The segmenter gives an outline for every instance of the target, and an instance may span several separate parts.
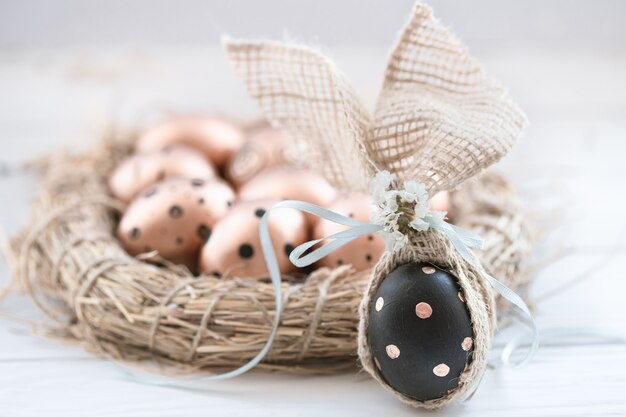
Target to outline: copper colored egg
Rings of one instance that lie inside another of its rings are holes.
[[[348,244],[336,250],[318,262],[318,266],[323,266],[332,268],[346,264],[350,264],[358,271],[367,269],[374,266],[384,251],[385,247],[385,241],[377,234],[369,234],[371,235],[361,236]],[[353,218],[366,223],[370,221],[369,217],[372,208],[372,204],[370,196],[365,194],[354,194],[340,195],[327,209],[336,212],[344,216]],[[321,218],[314,227],[313,238],[320,239],[332,234],[337,233],[348,228],[347,227]]]
[[[196,272],[198,255],[202,245],[211,236],[211,232],[217,221],[226,215],[235,198],[234,191],[224,182],[217,179],[206,180],[196,179],[172,178],[159,183],[149,188],[135,198],[123,216],[117,230],[117,236],[126,250],[132,255],[157,250],[160,256],[176,263],[184,264],[192,271]]]
[[[266,169],[279,165],[290,165],[295,164],[295,157],[290,154],[289,145],[289,136],[282,130],[269,127],[262,127],[253,130],[248,136],[243,147],[231,157],[226,166],[225,173],[226,178],[237,188],[251,179],[260,172]]]
[[[169,145],[180,144],[191,147],[202,153],[218,167],[222,167],[231,156],[243,145],[244,137],[242,130],[236,126],[224,120],[215,117],[195,116],[179,116],[164,121],[151,127],[140,136],[137,145],[137,152],[146,152],[159,150]]]
[[[450,195],[448,191],[440,191],[430,198],[429,203],[430,209],[434,211],[441,211],[450,213],[451,209],[451,202]]]
[[[262,199],[243,203],[239,203],[221,220],[215,225],[211,237],[202,249],[200,260],[200,269],[204,274],[225,277],[244,277],[259,278],[268,277],[268,272],[260,243],[259,230],[260,219],[267,210],[279,201],[278,199]],[[282,273],[289,273],[297,270],[289,260],[288,255],[294,248],[307,240],[307,230],[305,218],[300,212],[290,209],[275,209],[270,214],[268,224],[279,267]]]
[[[115,197],[125,202],[130,202],[135,196],[148,187],[166,178],[177,177],[208,179],[215,177],[215,170],[210,162],[201,154],[190,148],[179,146],[170,146],[158,151],[132,155],[121,163],[114,171],[109,179],[109,189]]]
[[[242,186],[238,194],[240,201],[248,201],[263,198],[274,198],[300,200],[308,202],[324,207],[329,205],[335,198],[337,194],[336,190],[321,176],[309,170],[297,168],[281,166],[272,168],[262,172],[251,180]],[[307,214],[307,218],[311,224],[314,218]]]

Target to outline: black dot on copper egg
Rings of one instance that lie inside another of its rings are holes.
[[[170,207],[169,212],[170,217],[174,218],[178,218],[182,217],[183,213],[183,209],[179,206],[178,205],[174,205]]]
[[[144,192],[144,197],[148,198],[156,194],[157,190],[157,188],[156,187],[152,187],[150,188]]]
[[[457,295],[460,288],[456,277],[427,263],[408,263],[398,267],[385,277],[373,296],[370,308],[367,332],[367,342],[372,355],[381,362],[380,375],[391,388],[418,401],[437,399],[458,388],[460,375],[471,360],[473,332],[470,316],[465,304],[458,302]],[[388,346],[396,346],[401,353],[393,359],[388,354]],[[378,299],[384,299],[384,309],[382,303],[376,303]]]
[[[373,241],[374,238],[373,235],[368,235],[367,239],[370,241]]]
[[[246,259],[251,258],[254,254],[254,250],[252,246],[250,244],[244,243],[239,248],[239,256],[242,258]]]
[[[217,271],[213,271],[211,274],[211,275],[219,278],[220,276],[221,278],[221,273]]]
[[[198,204],[203,205],[205,203],[205,199],[203,198],[199,198],[198,200]]]
[[[337,265],[343,265],[344,263],[345,262],[341,259],[338,259],[337,261]]]
[[[204,224],[200,224],[197,229],[198,234],[204,242],[208,241],[211,235],[211,230],[208,226]]]
[[[294,249],[294,246],[292,244],[288,243],[284,245],[284,251],[287,257],[289,257],[289,256]]]
[[[206,182],[202,179],[192,179],[191,181],[191,185],[194,187],[200,187],[204,185],[205,183]]]
[[[227,207],[231,207],[233,204],[234,203],[230,200],[229,199],[226,203]]]
[[[165,179],[166,174],[164,170],[159,170],[157,174],[156,180],[159,181],[161,181]]]
[[[266,210],[262,208],[257,208],[255,212],[255,216],[261,218],[265,214]]]
[[[137,239],[139,238],[141,233],[139,228],[135,227],[129,231],[129,237],[132,239]]]
[[[184,242],[184,238],[182,236],[178,236],[176,239],[176,244],[178,245],[182,245]]]
[[[348,217],[353,218],[354,217],[354,213],[350,213],[349,212]]]
[[[371,262],[373,258],[372,259],[372,255],[368,254],[366,254],[365,259],[366,257],[366,261]]]

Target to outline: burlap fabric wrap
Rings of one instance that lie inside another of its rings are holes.
[[[256,355],[270,334],[275,304],[271,283],[232,276],[222,280],[211,276],[195,277],[184,268],[166,263],[153,252],[132,258],[121,247],[113,234],[124,205],[111,198],[105,182],[113,168],[132,151],[134,136],[110,131],[98,145],[81,154],[56,153],[41,164],[41,190],[35,201],[32,222],[23,234],[13,239],[12,271],[24,289],[55,322],[57,334],[77,340],[87,349],[108,358],[137,365],[144,360],[158,363],[163,373],[200,375],[235,368]],[[423,6],[418,6],[392,55],[381,99],[373,117],[365,110],[343,76],[321,54],[309,48],[268,43],[227,42],[227,48],[237,70],[272,122],[287,128],[307,151],[305,158],[342,189],[365,189],[368,177],[378,169],[387,168],[406,178],[413,177],[428,184],[430,190],[450,189],[501,157],[511,145],[524,119],[504,97],[503,91],[475,64]],[[493,295],[458,256],[443,236],[429,234],[413,237],[413,246],[400,254],[386,256],[374,271],[354,272],[349,266],[317,269],[302,277],[283,277],[281,323],[270,352],[258,367],[296,372],[334,372],[354,366],[358,340],[364,369],[373,370],[362,333],[358,339],[358,308],[365,293],[365,306],[374,287],[396,263],[415,259],[432,261],[450,269],[461,279],[475,325],[476,355],[473,363],[462,379],[465,388],[483,368],[494,320]],[[522,273],[531,240],[518,199],[501,177],[489,172],[459,186],[451,195],[457,224],[480,233],[485,239],[486,249],[477,254],[489,272],[514,289],[525,285],[528,277]],[[442,405],[447,399],[427,405]]]
[[[347,80],[326,57],[314,49],[303,46],[262,41],[257,42],[225,40],[226,48],[236,71],[243,79],[250,93],[258,102],[269,120],[286,129],[310,151],[308,160],[336,186],[346,190],[365,190],[369,179],[378,171],[388,170],[401,179],[411,179],[425,184],[430,193],[453,189],[503,157],[516,142],[525,121],[524,115],[506,96],[504,88],[490,77],[433,15],[429,7],[418,4],[392,51],[388,62],[383,85],[374,113],[370,115]],[[464,394],[483,373],[496,319],[493,293],[481,276],[457,252],[443,234],[433,231],[411,235],[409,246],[398,253],[386,253],[376,266],[360,307],[358,351],[363,367],[381,383],[402,400],[412,405],[437,408]],[[378,374],[367,344],[367,321],[371,299],[382,280],[398,265],[415,261],[432,262],[456,275],[466,295],[474,332],[475,348],[470,366],[462,373],[458,387],[441,399],[419,402],[392,390]]]

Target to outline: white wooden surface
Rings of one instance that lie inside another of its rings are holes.
[[[541,218],[551,217],[557,226],[538,252],[541,258],[567,247],[570,255],[543,268],[532,291],[539,297],[564,284],[567,291],[538,302],[536,316],[547,337],[535,361],[523,370],[490,370],[472,401],[440,411],[440,416],[626,416],[626,346],[614,336],[626,336],[626,246],[624,214],[626,166],[626,55],[621,51],[542,50],[517,48],[509,51],[477,51],[489,70],[510,86],[512,95],[527,110],[531,123],[522,142],[500,168],[510,175]],[[154,117],[163,107],[180,111],[215,109],[249,118],[257,113],[254,107],[230,72],[220,51],[204,47],[172,50],[51,50],[0,53],[0,161],[14,164],[63,145],[79,148],[89,146],[107,121],[114,119],[124,127]],[[84,352],[81,348],[34,337],[26,324],[0,318],[0,417],[41,416],[206,416],[433,415],[402,406],[362,373],[322,377],[304,377],[253,372],[231,381],[201,384],[197,390],[182,390],[148,385],[131,380],[117,368]],[[370,103],[374,99],[382,68],[384,50],[339,48],[330,51]],[[28,220],[28,201],[37,190],[31,177],[20,175],[0,180],[0,225],[12,234]],[[37,320],[42,318],[26,297],[14,293],[0,304],[0,312]],[[605,330],[612,336],[572,337],[583,330]],[[575,335],[555,337],[553,328],[568,329]],[[0,284],[8,281],[7,265],[1,265]],[[588,278],[576,284],[566,284],[582,275]],[[501,347],[505,338],[499,337],[496,344]]]

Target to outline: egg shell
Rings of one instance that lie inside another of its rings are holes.
[[[289,149],[290,137],[282,130],[269,127],[254,128],[246,139],[245,143],[242,148],[233,155],[229,160],[226,167],[225,172],[226,179],[237,188],[251,179],[260,172],[269,168],[280,165],[288,165],[295,164],[295,158],[289,154]]]
[[[242,277],[261,278],[269,276],[261,247],[259,233],[259,226],[261,218],[266,211],[280,200],[277,199],[263,199],[243,203],[239,203],[220,221],[215,225],[211,237],[204,246],[200,258],[200,269],[204,274],[226,277]],[[280,271],[285,274],[297,271],[296,267],[289,261],[288,256],[292,249],[308,240],[305,217],[299,212],[291,209],[275,209],[269,215],[268,225]]]
[[[441,191],[433,195],[429,200],[429,205],[431,210],[436,211],[441,211],[446,212],[450,214],[452,206],[451,205],[451,200],[450,195],[448,191]]]
[[[281,166],[269,169],[264,171],[242,186],[239,191],[238,196],[241,201],[250,201],[265,198],[272,198],[300,200],[318,205],[324,207],[328,206],[334,200],[337,195],[337,191],[321,176],[309,170],[298,168]],[[310,225],[315,224],[315,217],[310,215],[305,215]]]
[[[133,255],[155,250],[164,258],[176,263],[184,264],[194,273],[197,269],[198,254],[204,242],[208,239],[215,224],[226,215],[235,198],[234,192],[225,182],[218,179],[205,180],[195,179],[173,178],[159,183],[149,188],[133,200],[121,219],[117,232],[117,236],[126,250]]]
[[[240,128],[222,119],[215,117],[189,115],[174,117],[156,124],[142,133],[137,142],[136,149],[139,152],[157,151],[169,145],[186,145],[202,153],[218,167],[222,167],[235,152],[240,149],[244,142],[244,133]]]
[[[344,246],[334,251],[319,261],[316,266],[333,268],[345,264],[350,264],[358,271],[364,270],[374,266],[384,251],[386,242],[377,234],[370,234],[356,239]],[[340,195],[328,208],[328,209],[344,216],[353,218],[363,222],[368,222],[372,208],[372,201],[369,195],[357,193]],[[348,229],[348,227],[320,218],[313,229],[313,239],[321,239],[332,234]]]
[[[395,390],[417,400],[422,401],[440,398],[457,387],[460,375],[471,361],[474,337],[469,313],[456,277],[428,263],[409,263],[398,267],[383,280],[369,306],[369,318],[367,332],[367,341],[379,372],[384,380]]]
[[[133,155],[126,159],[114,170],[109,179],[109,189],[115,197],[125,202],[129,202],[138,194],[153,184],[171,177],[182,177],[208,179],[215,177],[216,173],[211,163],[201,154],[191,148],[180,146],[169,146],[161,150]]]

